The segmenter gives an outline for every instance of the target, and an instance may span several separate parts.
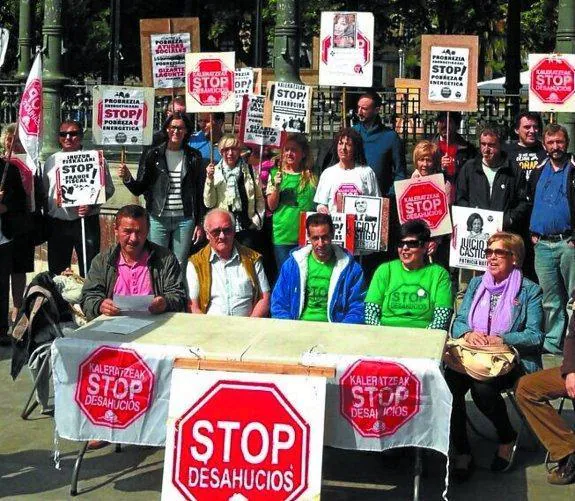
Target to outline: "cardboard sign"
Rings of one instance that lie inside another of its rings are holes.
[[[258,95],[243,95],[243,104],[240,117],[239,138],[245,145],[253,148],[263,146],[270,146],[281,149],[285,140],[286,134],[282,131],[274,129],[263,127],[263,118],[265,97]]]
[[[483,271],[487,269],[487,261],[484,253],[487,248],[487,241],[492,234],[502,229],[503,223],[503,212],[464,207],[452,206],[453,226],[449,265],[453,267]]]
[[[529,110],[541,112],[571,112],[575,111],[575,54],[529,54],[529,69],[530,73],[529,96]]]
[[[105,202],[105,174],[103,153],[99,150],[83,150],[71,152],[59,152],[55,154],[57,204],[63,207],[73,207],[83,205],[101,204]]]
[[[9,39],[9,33],[8,29],[4,28],[0,28],[0,69],[3,65],[5,60],[5,57],[7,50]]]
[[[477,76],[478,36],[452,35],[422,35],[421,63],[422,75],[421,109],[432,111],[477,111]]]
[[[152,143],[153,131],[154,89],[142,87],[95,86],[93,92],[93,110],[92,120],[93,140],[94,144],[111,145],[148,145]]]
[[[191,112],[234,112],[236,108],[235,99],[235,52],[221,52],[219,53],[191,53],[186,55],[186,111]]]
[[[373,82],[373,61],[374,17],[372,13],[358,12],[321,12],[319,86],[338,86],[371,87]]]
[[[304,85],[284,82],[273,82],[269,81],[267,85],[265,102],[263,123],[264,127],[282,130],[289,132],[310,133],[311,114],[312,87]]]
[[[400,223],[415,219],[422,219],[427,223],[431,231],[431,236],[437,236],[451,233],[451,221],[449,213],[449,205],[445,187],[444,177],[441,173],[394,182],[394,186]]]
[[[345,195],[342,201],[338,201],[338,207],[342,207],[341,213],[352,214],[356,215],[355,228],[355,244],[356,254],[362,254],[387,250],[388,240],[389,216],[389,199],[387,198],[358,195]]]
[[[336,213],[330,213],[334,226],[334,236],[332,242],[333,244],[338,245],[353,254],[355,251],[355,222],[356,216],[352,214]],[[300,215],[300,220],[298,242],[299,246],[304,246],[310,243],[306,227],[307,216],[308,217],[316,212],[302,212]]]
[[[191,52],[191,38],[189,33],[177,33],[173,34],[154,34],[150,36],[153,82],[153,88],[170,89],[177,89],[185,87],[185,54]]]
[[[325,404],[325,377],[210,371],[198,371],[174,368],[172,376],[162,491],[162,500],[193,499],[199,501],[219,501],[257,499],[278,500],[319,498],[321,487],[321,469]]]

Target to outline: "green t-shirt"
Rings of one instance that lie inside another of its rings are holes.
[[[300,320],[328,322],[328,294],[331,276],[335,265],[334,257],[324,264],[315,258],[312,251],[308,257],[307,261],[308,267],[308,273],[306,282],[305,299],[304,308],[301,315]]]
[[[399,259],[379,266],[374,275],[369,287],[365,301],[380,305],[382,310],[380,321],[381,325],[392,326],[425,328],[431,323],[434,309],[438,307],[453,308],[453,302],[449,274],[444,268],[436,264],[429,264],[418,270],[406,270]]]
[[[314,204],[313,200],[315,193],[316,187],[308,183],[302,190],[299,186],[301,177],[301,173],[283,173],[280,188],[279,203],[276,209],[273,213],[273,243],[277,245],[283,245],[296,244],[298,241],[300,221],[300,213],[310,211],[314,209]],[[278,169],[275,168],[270,171],[269,182],[273,182]]]

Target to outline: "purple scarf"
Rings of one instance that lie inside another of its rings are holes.
[[[508,332],[511,326],[512,314],[514,301],[518,294],[520,289],[522,278],[522,274],[518,269],[514,269],[506,279],[498,284],[495,284],[493,277],[488,271],[484,274],[481,282],[475,293],[469,313],[468,318],[468,326],[474,331],[486,333],[490,335],[500,335]],[[493,294],[500,296],[491,318],[491,325],[489,325],[490,299]]]

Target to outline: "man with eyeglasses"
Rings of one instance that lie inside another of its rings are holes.
[[[84,205],[76,207],[60,207],[58,203],[57,182],[58,170],[55,163],[55,155],[51,155],[44,164],[42,177],[46,197],[47,223],[49,227],[49,236],[47,242],[49,271],[57,275],[71,266],[72,250],[76,251],[81,276],[87,276],[84,268],[81,218],[84,218],[85,231],[86,262],[89,269],[92,260],[100,250],[100,226],[99,219],[100,205]],[[79,122],[72,120],[65,120],[60,124],[58,136],[62,152],[74,152],[82,149],[83,129]],[[105,191],[107,200],[114,194],[115,188],[106,161],[104,163],[106,186]]]
[[[208,212],[205,218],[204,227],[209,243],[200,251],[192,256],[189,261],[192,266],[187,266],[186,276],[189,293],[188,312],[215,315],[263,317],[269,316],[270,288],[264,272],[262,258],[260,254],[247,247],[235,242],[235,218],[229,211],[216,208]]]
[[[362,324],[365,293],[366,289],[362,269],[349,253],[332,243],[334,235],[334,225],[330,214],[317,213],[309,216],[305,222],[310,244],[293,252],[281,267],[280,273],[272,294],[272,318],[340,323]]]

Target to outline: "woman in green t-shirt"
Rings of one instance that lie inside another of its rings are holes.
[[[273,213],[273,240],[276,263],[279,270],[291,251],[298,245],[301,212],[306,212],[314,209],[313,199],[316,191],[317,179],[312,170],[313,160],[311,156],[309,144],[304,134],[290,133],[287,137],[282,157],[278,160],[279,165],[271,170],[266,191],[268,207]]]

